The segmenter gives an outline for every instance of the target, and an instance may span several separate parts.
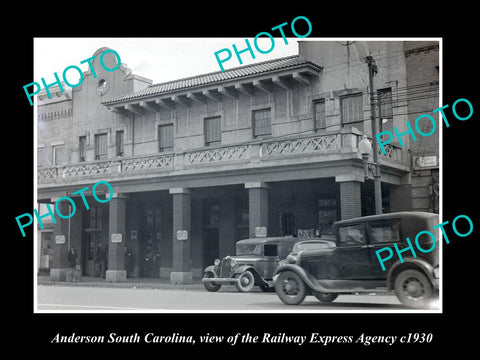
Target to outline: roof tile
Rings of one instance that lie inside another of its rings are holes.
[[[139,91],[103,102],[103,104],[108,104],[136,99],[180,90],[193,87],[207,85],[213,83],[255,75],[271,71],[283,69],[304,64],[310,64],[321,70],[320,66],[305,59],[297,55],[293,56],[285,57],[254,64],[228,69],[223,72],[219,71],[171,81],[157,84],[153,84],[146,88]]]

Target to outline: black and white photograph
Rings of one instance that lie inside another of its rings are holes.
[[[13,263],[10,274],[16,285],[14,301],[19,318],[10,330],[11,344],[20,350],[28,341],[40,353],[66,355],[70,352],[126,357],[126,349],[145,355],[170,353],[218,356],[238,350],[256,358],[256,354],[343,355],[343,351],[361,356],[391,351],[409,357],[437,356],[449,348],[473,348],[476,331],[458,327],[474,321],[478,218],[475,164],[478,96],[472,89],[476,75],[470,17],[465,14],[462,31],[449,21],[429,23],[423,12],[396,5],[389,9],[375,9],[337,17],[326,7],[324,12],[294,8],[264,13],[253,11],[180,17],[179,13],[167,23],[165,10],[158,19],[127,21],[131,14],[99,13],[62,27],[34,27],[17,40],[15,70],[10,71],[16,114],[11,117],[15,132],[9,134],[10,190],[14,198],[5,214],[10,232],[5,255]]]
[[[44,79],[30,87],[41,88],[36,96],[37,132],[37,305],[38,311],[94,310],[118,311],[207,310],[256,311],[441,310],[440,244],[439,215],[440,175],[439,112],[441,39],[339,39],[277,38],[266,34],[251,41],[247,39],[110,39],[118,47],[101,47],[92,52],[90,39],[58,39],[34,39],[41,60],[49,46],[77,48],[70,56],[84,49],[85,59],[64,68],[63,79],[55,83]],[[156,83],[140,70],[172,74],[188,64],[176,65],[173,50],[156,56],[153,50],[168,47],[192,52],[186,59],[198,59],[204,52],[218,57],[208,67],[224,69]],[[293,55],[261,59],[265,50],[288,46]],[[129,52],[142,62],[134,65],[139,75],[125,65]],[[468,116],[468,103],[458,104],[458,113]],[[17,219],[23,228],[31,216]],[[95,43],[109,43],[109,39],[94,39]],[[46,72],[39,65],[37,78]],[[251,64],[237,65],[247,58]]]

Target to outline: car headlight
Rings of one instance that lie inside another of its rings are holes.
[[[214,265],[217,267],[220,265],[221,261],[219,259],[215,259],[214,261]]]
[[[433,273],[434,277],[438,279],[439,277],[439,266],[437,266],[433,269]]]
[[[237,262],[233,259],[231,259],[231,268],[233,269],[237,266]]]
[[[288,255],[287,258],[287,263],[294,264],[297,262],[297,257],[293,255]]]

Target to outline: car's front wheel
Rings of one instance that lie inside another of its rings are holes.
[[[275,290],[280,299],[287,305],[297,305],[303,302],[305,298],[306,294],[306,286],[303,280],[293,271],[288,270],[280,273],[278,277],[275,282]]]
[[[400,301],[405,305],[409,307],[420,308],[429,307],[434,297],[433,287],[427,277],[420,271],[412,269],[408,269],[399,273],[395,279],[394,286],[395,293]]]
[[[205,289],[211,292],[215,292],[219,290],[220,289],[222,285],[215,282],[209,281],[207,281],[203,282]],[[215,276],[213,272],[209,271],[204,274],[204,278],[214,278]]]
[[[338,296],[338,294],[332,293],[317,292],[313,292],[313,294],[319,301],[324,302],[331,302],[335,300]]]
[[[237,277],[238,280],[236,284],[237,289],[241,292],[247,292],[251,291],[255,284],[255,281],[254,276],[251,271],[246,271],[242,273]]]

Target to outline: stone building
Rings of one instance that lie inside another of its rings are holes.
[[[201,277],[203,269],[217,258],[234,253],[236,240],[255,236],[256,230],[262,229],[270,236],[296,236],[300,229],[313,229],[316,234],[329,234],[336,220],[374,213],[372,172],[365,175],[364,164],[357,146],[364,133],[371,138],[369,72],[364,57],[371,53],[380,69],[375,78],[375,94],[381,99],[382,129],[403,128],[413,109],[401,98],[412,84],[432,82],[428,79],[417,80],[409,63],[415,55],[408,53],[409,46],[404,41],[350,42],[326,42],[306,41],[300,43],[298,55],[158,84],[132,73],[123,64],[114,72],[105,71],[93,61],[97,77],[87,70],[82,84],[67,93],[55,92],[50,100],[45,94],[38,95],[38,203],[53,204],[64,195],[70,197],[76,203],[76,214],[68,219],[57,218],[51,229],[39,229],[41,233],[49,233],[51,262],[50,276],[58,281],[65,278],[66,250],[74,245],[79,254],[78,264],[84,276],[94,276],[94,253],[97,246],[108,250],[107,281],[123,281],[127,277],[163,277],[180,284]],[[410,145],[390,144],[386,155],[380,155],[383,212],[411,210],[417,196],[425,195],[414,180]],[[110,201],[103,203],[95,202],[91,189],[99,181],[108,181],[114,192],[103,191]],[[72,193],[89,186],[84,193],[89,209],[85,205],[80,195]],[[58,209],[64,214],[69,213],[68,202],[62,201]],[[59,234],[66,237],[65,244],[54,241]],[[114,68],[116,59],[112,55],[108,68]]]

